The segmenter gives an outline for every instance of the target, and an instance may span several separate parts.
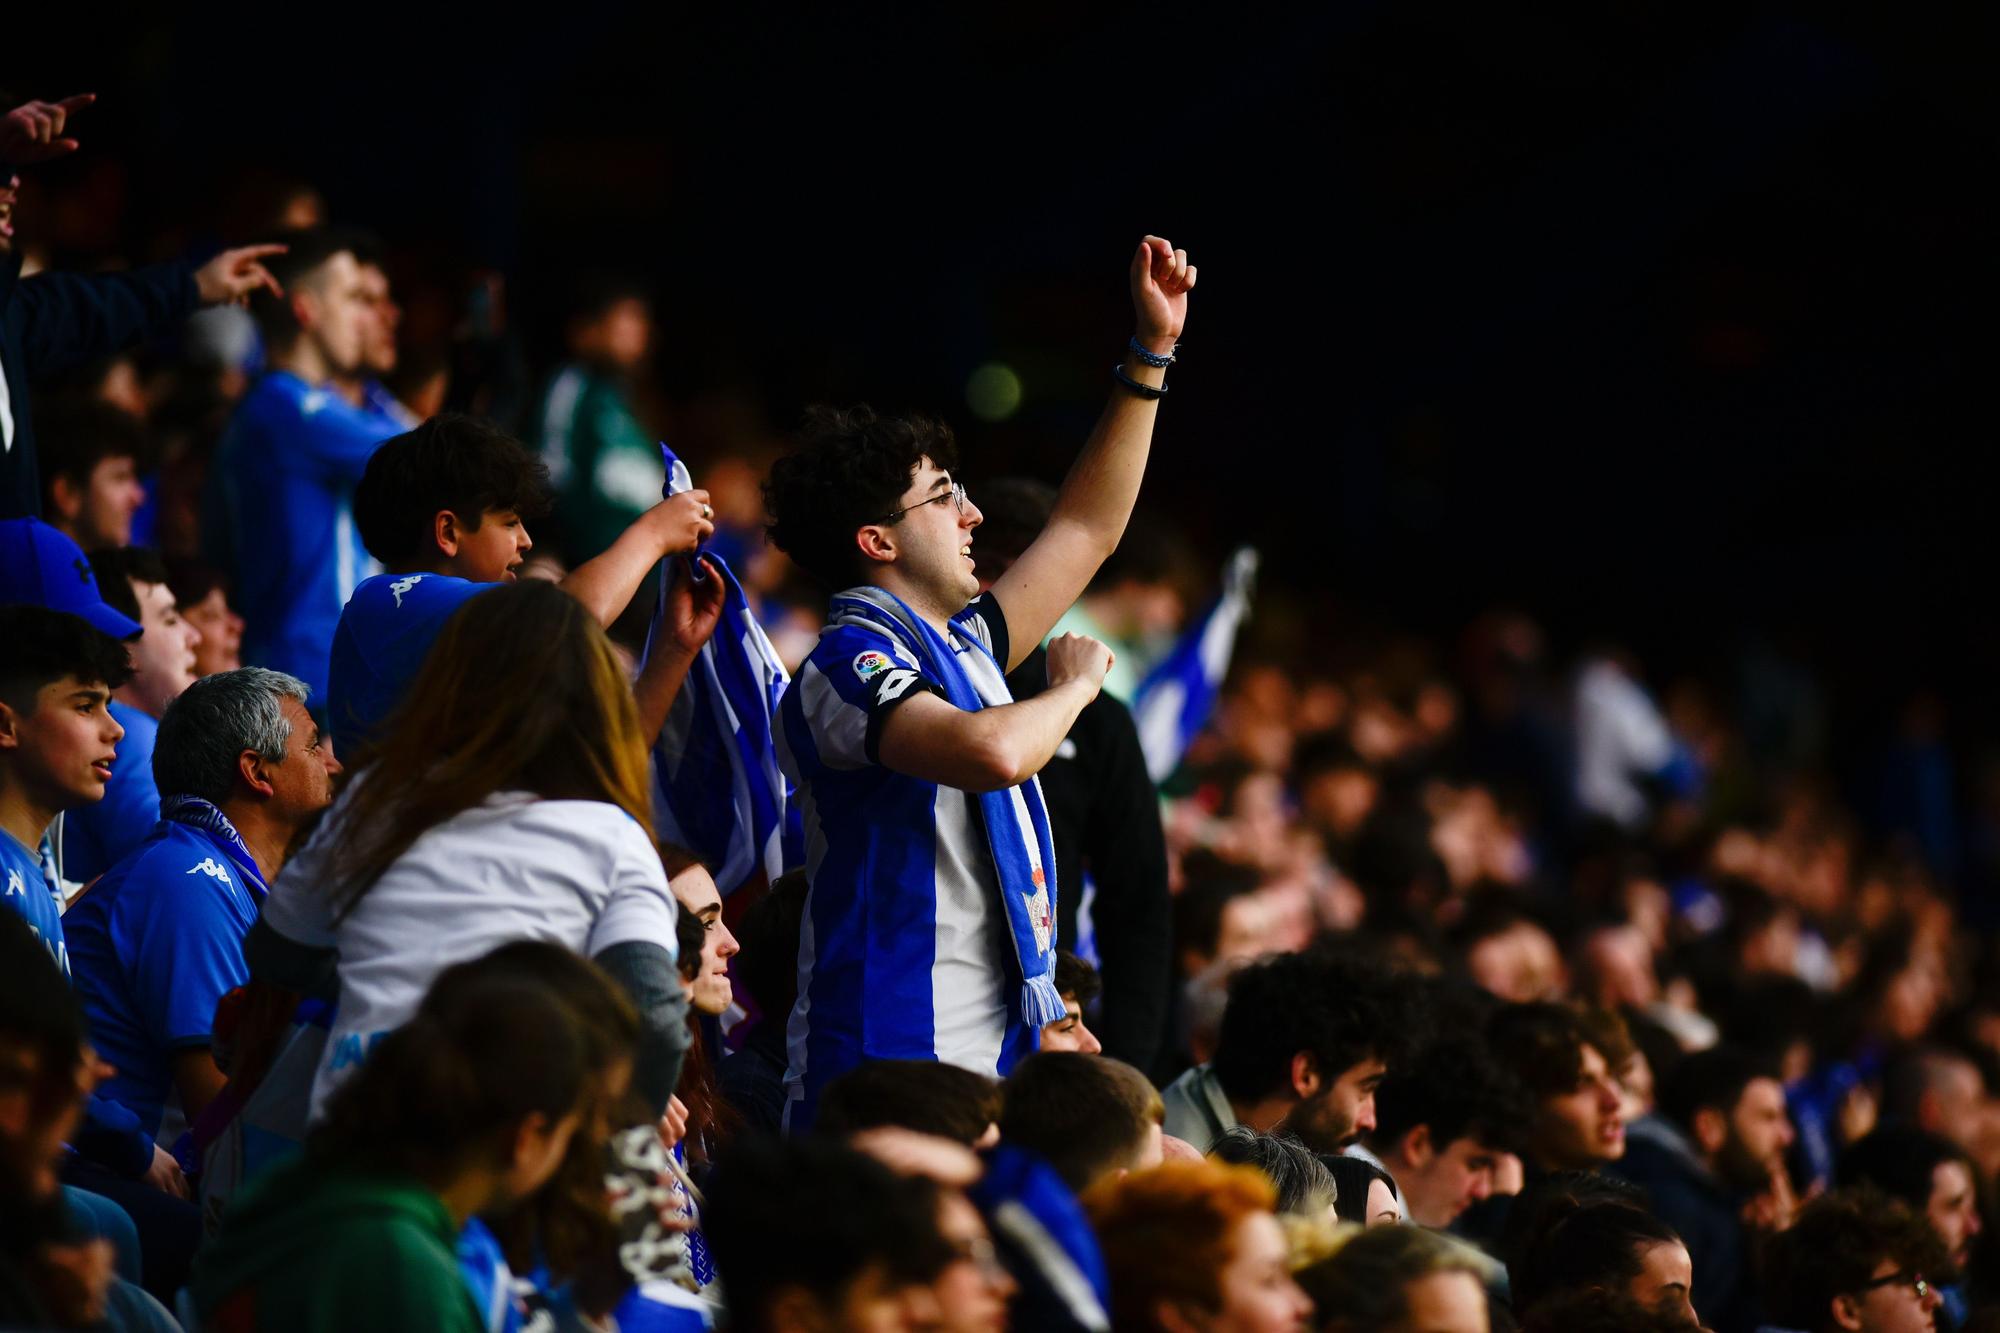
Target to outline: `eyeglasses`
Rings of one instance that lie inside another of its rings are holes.
[[[1867,1290],[1898,1284],[1911,1284],[1919,1303],[1926,1299],[1929,1289],[1927,1281],[1923,1275],[1907,1270],[1901,1270],[1879,1278],[1875,1279],[1864,1284],[1862,1289]]]
[[[889,523],[895,521],[907,513],[926,505],[939,504],[947,500],[953,501],[959,513],[964,513],[966,501],[966,490],[963,484],[953,483],[949,490],[896,510],[874,521],[881,523]]]
[[[988,1275],[1004,1274],[1006,1270],[993,1243],[984,1236],[946,1237],[957,1261],[971,1263]]]

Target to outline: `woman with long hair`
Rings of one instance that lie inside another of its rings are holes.
[[[644,1030],[633,1082],[657,1115],[673,1089],[685,1043],[684,1006],[673,967],[676,908],[651,832],[648,742],[618,656],[587,609],[553,585],[526,580],[474,596],[453,615],[376,744],[356,756],[357,776],[274,887],[246,949],[256,973],[307,991],[314,961],[337,954],[338,1006],[311,1093],[315,1121],[335,1089],[369,1060],[375,1045],[409,1018],[433,978],[444,968],[514,939],[540,939],[601,963],[635,1000]]]
[[[554,1177],[576,1135],[596,1117],[591,1040],[573,1008],[550,987],[531,978],[503,974],[473,977],[384,1037],[364,1066],[335,1093],[303,1153],[265,1175],[229,1208],[215,1243],[197,1262],[192,1294],[202,1327],[236,1333],[314,1333],[318,1330],[419,1328],[476,1333],[486,1325],[461,1274],[456,1249],[462,1227],[477,1214],[518,1209]]]

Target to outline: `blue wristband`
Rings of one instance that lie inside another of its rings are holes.
[[[1175,363],[1177,359],[1172,351],[1165,355],[1155,354],[1144,347],[1134,334],[1128,342],[1129,350],[1145,364],[1155,368],[1165,368]],[[1176,342],[1173,351],[1177,351],[1178,346]]]

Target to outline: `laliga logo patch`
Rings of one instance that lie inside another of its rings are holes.
[[[874,650],[868,650],[857,655],[853,660],[852,667],[860,682],[867,682],[884,670],[891,666],[891,659],[884,653]]]

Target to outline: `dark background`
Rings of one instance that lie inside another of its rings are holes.
[[[683,12],[573,0],[510,15],[500,6],[442,15],[417,6],[77,8],[0,55],[0,81],[21,95],[101,94],[77,129],[86,151],[45,175],[50,196],[87,201],[98,230],[67,262],[139,257],[227,232],[233,191],[257,172],[299,177],[322,189],[336,218],[375,227],[395,246],[400,289],[454,290],[481,265],[507,273],[516,327],[544,352],[548,295],[579,268],[617,265],[651,282],[663,324],[656,378],[690,457],[777,433],[820,397],[930,408],[951,418],[968,446],[968,476],[1059,472],[1100,406],[1128,321],[1123,268],[1142,231],[1188,246],[1203,272],[1148,484],[1148,504],[1180,524],[1209,566],[1245,537],[1267,550],[1267,584],[1310,608],[1321,652],[1381,625],[1446,636],[1480,608],[1506,602],[1541,616],[1564,648],[1603,634],[1635,646],[1655,673],[1714,671],[1752,642],[1812,667],[1847,720],[1878,727],[1918,691],[1940,692],[1960,738],[1998,736],[1990,684],[2000,663],[1990,598],[1996,206],[1995,10],[1986,5],[1344,4],[1288,15],[1030,5],[812,14],[742,5]],[[1008,422],[982,425],[965,407],[966,375],[995,359],[1021,373],[1027,398]]]

